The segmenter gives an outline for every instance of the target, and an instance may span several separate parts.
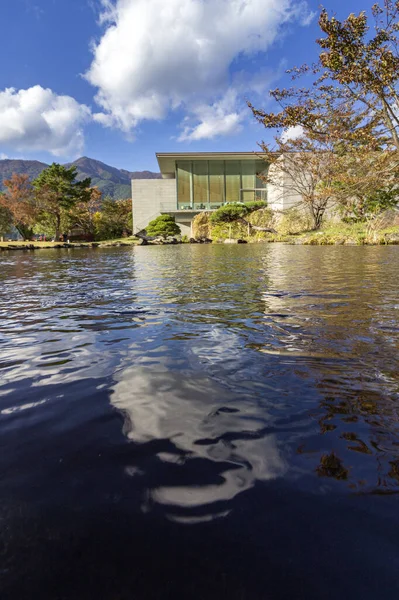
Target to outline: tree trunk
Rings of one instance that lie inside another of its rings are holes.
[[[56,222],[55,237],[55,241],[59,241],[61,224],[61,216],[62,215],[58,214],[56,216]]]
[[[313,211],[314,229],[316,230],[320,229],[322,223],[325,210],[323,209],[317,209]]]
[[[33,234],[33,229],[21,223],[17,223],[16,222],[15,227],[19,233],[22,237],[24,241],[28,241],[32,238]]]
[[[392,136],[393,141],[398,151],[399,149],[399,137],[396,128],[395,124],[389,112],[390,109],[392,113],[392,109],[390,108],[388,103],[384,97],[382,97],[382,103],[384,119],[386,125]]]

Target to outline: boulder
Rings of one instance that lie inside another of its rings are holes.
[[[168,236],[164,239],[164,243],[167,244],[171,244],[175,245],[179,243],[179,242],[176,237],[172,236]]]
[[[223,243],[228,244],[246,244],[247,242],[246,240],[240,239],[227,239],[223,241],[225,242]]]
[[[205,237],[200,237],[198,238],[190,238],[189,242],[192,243],[212,243],[212,239]]]
[[[385,240],[387,244],[398,245],[399,245],[399,233],[391,233],[385,235]]]

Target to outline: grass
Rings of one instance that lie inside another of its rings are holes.
[[[399,226],[390,227],[383,229],[374,230],[368,227],[367,223],[356,223],[352,224],[344,223],[332,223],[326,222],[321,229],[316,231],[305,231],[294,234],[288,234],[280,233],[268,235],[265,241],[272,242],[281,242],[289,244],[308,245],[376,245],[399,244]]]
[[[397,219],[388,214],[383,214],[370,223],[349,223],[333,221],[325,221],[321,229],[316,231],[312,230],[310,217],[297,209],[291,209],[279,216],[268,209],[262,209],[251,214],[248,219],[255,225],[274,228],[278,233],[273,234],[251,230],[239,221],[213,224],[209,222],[209,216],[205,215],[197,216],[194,221],[195,237],[206,228],[207,236],[217,242],[223,242],[228,238],[237,239],[241,238],[251,243],[263,241],[271,243],[276,242],[297,245],[374,245],[399,244],[399,227]]]

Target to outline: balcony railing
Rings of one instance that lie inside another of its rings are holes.
[[[193,204],[189,204],[161,203],[160,210],[163,212],[190,211],[205,211],[216,210],[224,205],[233,203],[235,202],[194,202]],[[240,202],[244,203],[252,201],[267,201],[267,189],[263,188],[252,188],[248,189],[240,189]],[[252,194],[251,198],[247,197]]]

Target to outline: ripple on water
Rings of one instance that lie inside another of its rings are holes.
[[[231,535],[242,542],[241,565],[246,564],[245,553],[252,557],[236,587],[220,588],[216,598],[264,598],[264,591],[245,578],[253,570],[255,579],[275,578],[274,564],[295,570],[291,581],[307,581],[308,598],[325,597],[325,581],[332,578],[330,599],[344,594],[349,580],[336,565],[343,559],[354,573],[359,565],[387,590],[395,590],[390,533],[399,529],[389,502],[399,490],[399,329],[398,324],[399,248],[290,247],[265,245],[118,249],[2,256],[0,274],[0,393],[1,471],[0,496],[6,521],[16,522],[25,510],[28,523],[41,523],[37,531],[52,529],[45,540],[71,540],[59,523],[69,523],[83,546],[89,537],[82,530],[92,519],[96,524],[94,539],[111,523],[130,523],[129,552],[156,532],[164,561],[171,551],[169,543],[182,529],[165,530],[166,525],[214,535],[218,559],[203,566],[202,573],[220,563],[232,582],[237,567],[224,542]],[[37,589],[51,589],[37,579],[40,569],[26,565],[26,577],[16,577],[20,583],[37,581]],[[14,542],[7,538],[9,561],[19,538],[10,524]],[[93,558],[97,577],[100,581],[105,562]],[[110,532],[113,550],[125,554]],[[312,574],[300,557],[311,556]],[[118,582],[129,576],[115,567]],[[384,551],[364,556],[373,545]],[[39,532],[33,534],[34,544],[42,544]],[[135,559],[146,572],[137,550]],[[385,551],[392,561],[381,562]],[[289,585],[284,575],[279,585]],[[8,572],[21,573],[15,565]],[[241,546],[232,543],[235,554]]]

